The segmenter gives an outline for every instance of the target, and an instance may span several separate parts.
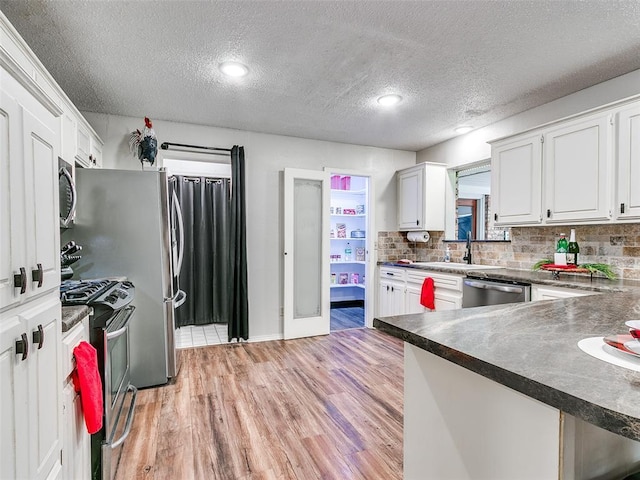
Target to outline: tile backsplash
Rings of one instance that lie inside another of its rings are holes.
[[[575,228],[580,250],[579,263],[605,263],[611,265],[619,277],[631,279],[640,279],[640,223],[628,224],[527,227],[511,227],[510,232],[511,242],[480,242],[472,244],[473,262],[504,266],[510,268],[529,270],[539,260],[553,256],[558,235],[564,233],[568,236],[571,228]],[[428,243],[412,243],[407,241],[405,232],[378,232],[378,261],[394,261],[405,258],[415,261],[443,261],[446,245],[451,249],[451,261],[461,263],[465,248],[465,242],[443,242],[444,232],[433,232]]]

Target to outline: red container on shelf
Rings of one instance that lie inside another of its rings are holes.
[[[341,177],[338,175],[332,175],[331,178],[331,189],[341,189]]]
[[[341,178],[341,187],[339,187],[343,190],[350,190],[350,176],[344,176],[342,177]]]

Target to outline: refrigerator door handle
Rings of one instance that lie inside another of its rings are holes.
[[[176,216],[180,233],[180,240],[178,256],[176,268],[174,274],[177,278],[180,275],[183,258],[184,250],[184,226],[182,212],[178,198],[176,194],[175,190],[173,190],[172,195],[173,199],[172,203],[176,213]]]

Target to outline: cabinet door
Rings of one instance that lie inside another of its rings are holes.
[[[504,143],[494,145],[492,149],[492,186],[491,199],[494,211],[494,216],[493,220],[496,225],[511,225],[536,224],[541,222],[542,180],[542,161],[541,134],[532,134]]]
[[[445,292],[438,292],[436,289],[434,302],[435,306],[435,311],[456,310],[462,308],[462,296],[454,294]]]
[[[25,177],[27,181],[26,191],[27,203],[30,207],[27,211],[27,249],[28,253],[27,264],[28,270],[27,274],[30,284],[30,294],[39,294],[57,287],[60,283],[59,248],[59,202],[57,184],[57,154],[55,133],[27,110],[23,108],[23,138]],[[34,280],[39,275],[43,278],[41,282]]]
[[[76,153],[75,155],[77,160],[85,167],[90,167],[91,165],[89,161],[90,149],[90,136],[89,132],[86,127],[80,120],[77,124]]]
[[[610,201],[611,135],[610,114],[593,116],[568,123],[547,132],[544,141],[546,206],[548,210],[545,215],[547,223],[593,220],[606,220],[610,218]]]
[[[616,209],[618,218],[635,218],[640,217],[640,180],[640,105],[636,105],[619,112],[617,124],[618,192]]]
[[[63,459],[62,463],[63,467],[62,476],[63,479],[88,479],[91,477],[90,470],[90,437],[86,430],[80,395],[76,393],[72,380],[64,384],[62,395],[63,411]]]
[[[21,109],[16,99],[5,92],[0,90],[0,259],[0,310],[15,304],[21,300],[20,289],[14,288],[14,275],[19,273],[21,267],[26,269],[26,229],[27,217],[26,208],[24,166],[21,155],[22,135],[22,128]]]
[[[399,172],[397,176],[398,202],[398,230],[420,230],[424,228],[422,224],[424,216],[423,208],[424,204],[422,195],[424,190],[424,181],[422,169],[417,168],[413,168],[406,171]]]
[[[29,428],[29,458],[32,465],[31,479],[44,479],[60,464],[61,440],[61,395],[62,381],[59,371],[60,367],[61,335],[61,307],[58,298],[51,297],[42,302],[38,301],[35,307],[25,312],[21,316],[27,326],[30,345],[28,402],[30,423]]]
[[[102,148],[103,148],[102,144],[96,137],[92,136],[91,139],[90,153],[91,167],[94,168],[102,168]]]
[[[428,311],[420,302],[422,287],[420,284],[407,283],[405,294],[405,314],[422,313]]]
[[[405,288],[403,282],[393,281],[394,280],[381,279],[380,284],[379,307],[379,316],[385,316],[405,314],[405,296],[404,292]]]
[[[29,335],[26,325],[19,316],[15,315],[7,318],[3,318],[0,325],[0,479],[29,478],[29,424],[32,420],[29,415],[28,390],[28,372],[29,356],[23,361],[21,355],[16,355],[16,341],[20,339],[22,334]]]
[[[62,113],[61,120],[61,146],[62,158],[69,163],[73,165],[77,149],[77,120],[74,114],[70,110],[66,110]]]

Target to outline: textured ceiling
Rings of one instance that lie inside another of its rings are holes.
[[[516,1],[197,1],[0,0],[1,9],[80,110],[176,121],[325,140],[417,151],[455,136],[453,128],[463,123],[477,128],[601,82],[640,68],[640,1]],[[216,68],[220,62],[231,59],[241,61],[250,67],[250,75],[241,81],[226,80]],[[388,92],[398,92],[405,100],[394,109],[380,109],[374,99]]]

